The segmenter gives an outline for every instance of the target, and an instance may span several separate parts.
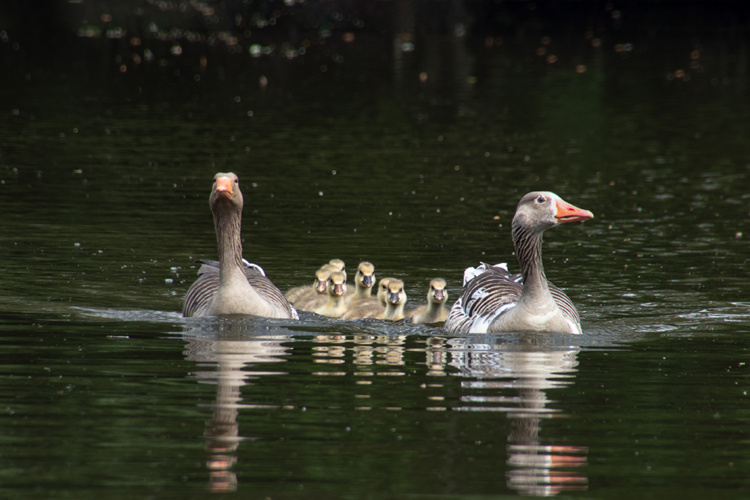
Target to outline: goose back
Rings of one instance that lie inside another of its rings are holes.
[[[461,295],[452,307],[446,322],[446,328],[455,333],[487,333],[490,326],[498,317],[517,305],[523,292],[523,278],[521,274],[512,274],[502,267],[492,266],[475,275],[466,283]],[[549,291],[564,317],[568,322],[576,325],[580,323],[579,313],[568,296],[553,284],[548,282]]]
[[[202,264],[198,271],[198,278],[189,289],[185,299],[183,310],[183,316],[206,316],[219,289],[220,281],[220,262],[213,260],[204,259],[196,261]],[[266,277],[265,272],[260,266],[244,261],[244,270],[248,283],[263,297],[274,307],[283,312],[278,316],[299,319],[296,311],[286,299],[281,291]]]

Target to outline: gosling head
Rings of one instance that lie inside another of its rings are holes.
[[[430,302],[441,304],[446,302],[448,298],[448,293],[446,289],[447,284],[445,280],[441,278],[436,278],[431,280],[429,289],[427,297]]]
[[[355,280],[358,286],[361,286],[366,288],[370,288],[374,285],[376,280],[374,275],[375,267],[369,262],[360,262],[357,271],[355,275]]]
[[[336,271],[331,273],[328,279],[328,287],[327,287],[329,295],[334,296],[343,296],[346,292],[346,277],[344,273],[339,271]]]

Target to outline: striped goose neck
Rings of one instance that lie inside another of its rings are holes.
[[[536,231],[521,223],[515,217],[512,223],[512,236],[515,249],[521,268],[524,284],[542,284],[544,288],[547,288],[547,281],[542,261],[542,231]]]
[[[223,207],[217,207],[214,217],[222,278],[233,270],[238,269],[243,270],[242,257],[241,226],[241,213],[234,212],[231,208],[228,210]]]

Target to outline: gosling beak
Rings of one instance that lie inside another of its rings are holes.
[[[338,283],[334,285],[334,294],[338,296],[340,296],[344,294],[345,290],[344,285],[340,283]]]
[[[327,284],[326,280],[318,280],[316,288],[317,293],[325,293],[327,285]]]
[[[441,301],[445,300],[445,291],[442,289],[435,289],[434,292],[434,299],[437,301]]]
[[[364,275],[363,278],[362,283],[365,287],[369,288],[373,286],[373,280],[371,275]]]

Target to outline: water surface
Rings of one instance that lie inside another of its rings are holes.
[[[362,13],[329,16],[330,24],[297,19],[297,33],[282,14],[272,35],[256,27],[236,45],[180,40],[182,55],[174,55],[174,40],[144,34],[140,45],[87,38],[70,15],[74,36],[53,61],[5,41],[6,84],[0,92],[0,195],[3,284],[0,296],[3,495],[19,498],[198,498],[220,491],[261,498],[542,496],[612,498],[735,498],[750,487],[748,452],[748,239],[747,51],[743,31],[717,10],[696,4],[693,17],[673,19],[659,10],[569,9],[528,14],[513,7],[493,9],[463,32],[421,19],[412,31],[397,23],[410,16],[386,9],[361,26]],[[517,202],[529,190],[548,189],[595,213],[595,220],[548,231],[544,247],[547,276],[574,300],[582,317],[584,335],[449,335],[439,327],[373,321],[339,322],[304,313],[299,322],[258,319],[182,319],[182,298],[196,274],[195,259],[217,255],[208,198],[213,173],[236,171],[245,195],[243,230],[245,257],[261,265],[281,290],[310,282],[316,268],[332,258],[374,262],[377,275],[404,278],[411,307],[423,303],[430,278],[444,276],[455,299],[465,266],[506,261],[517,270],[508,228]],[[250,45],[270,46],[275,50],[253,58]],[[284,53],[282,41],[303,48],[305,53]],[[699,30],[701,17],[716,22]]]

